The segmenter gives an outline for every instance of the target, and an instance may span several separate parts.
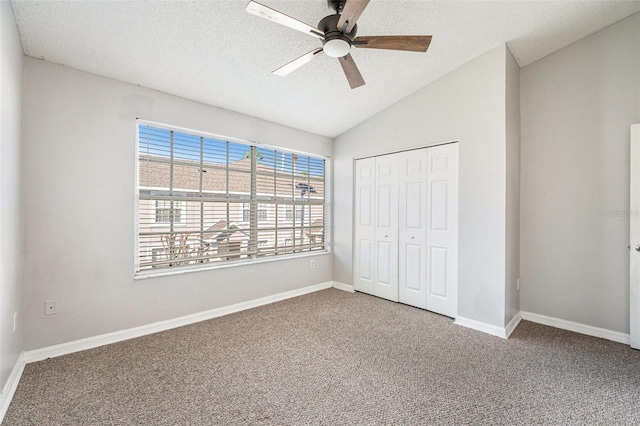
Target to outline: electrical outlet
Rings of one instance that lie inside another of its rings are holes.
[[[53,315],[57,314],[57,300],[52,300],[48,301],[45,301],[45,315]]]
[[[520,290],[520,278],[518,278],[516,282],[517,284],[517,290]]]
[[[17,312],[14,312],[13,319],[13,331],[15,334],[17,327]]]
[[[310,269],[314,269],[315,267],[315,262],[314,260],[310,260]]]

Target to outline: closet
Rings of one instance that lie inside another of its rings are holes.
[[[442,145],[355,160],[354,261],[354,284],[355,290],[425,309],[452,317],[457,315],[458,183],[458,143]]]

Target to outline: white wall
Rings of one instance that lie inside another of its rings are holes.
[[[328,254],[315,257],[315,269],[309,269],[309,258],[304,258],[133,281],[134,257],[135,117],[323,155],[331,155],[332,141],[326,138],[124,83],[31,58],[24,58],[24,145],[25,297],[27,323],[25,331],[25,348],[29,350],[182,316],[332,280],[332,257]],[[57,300],[59,314],[44,316],[44,300]]]
[[[505,322],[508,323],[520,310],[520,296],[517,287],[517,282],[520,272],[520,150],[520,69],[510,51],[506,48],[506,175],[506,193],[507,199],[506,210],[506,245]]]
[[[630,124],[640,122],[640,14],[636,14],[522,69],[521,74],[522,150],[521,253],[521,310],[625,333],[629,333],[629,262],[628,253],[629,223],[629,150]]]
[[[459,141],[460,175],[459,186],[459,315],[491,325],[501,327],[505,325],[506,163],[505,72],[506,46],[500,46],[477,58],[338,137],[334,146],[334,180],[341,183],[334,188],[334,278],[340,282],[352,284],[352,220],[353,198],[353,158],[456,140]]]
[[[13,14],[9,2],[0,1],[0,182],[0,391],[1,393],[19,356],[23,349],[22,330],[22,236],[21,173],[20,169],[21,157],[22,70],[23,64],[23,54]],[[13,314],[18,313],[17,330],[13,331]]]

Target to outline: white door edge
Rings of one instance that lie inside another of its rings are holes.
[[[630,239],[629,241],[630,249],[630,344],[632,348],[640,349],[640,251],[636,250],[636,246],[640,246],[640,124],[635,124],[631,126],[630,151],[630,208],[629,212],[630,224]]]

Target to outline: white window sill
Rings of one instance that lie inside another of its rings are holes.
[[[274,256],[247,261],[247,260],[230,261],[199,267],[192,266],[192,267],[175,268],[167,270],[157,271],[156,270],[136,272],[134,275],[134,280],[139,280],[151,278],[178,275],[197,272],[253,265],[309,257],[321,256],[330,254],[329,249],[314,251],[292,255]]]

